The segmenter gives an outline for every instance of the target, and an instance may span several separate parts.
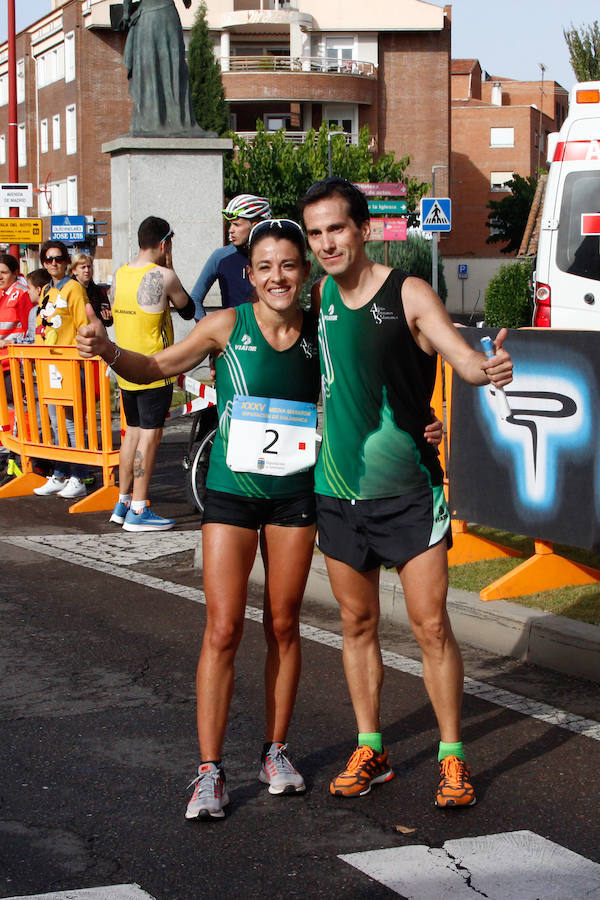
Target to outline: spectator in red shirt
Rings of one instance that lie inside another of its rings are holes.
[[[33,306],[31,299],[27,290],[18,283],[19,269],[19,262],[10,254],[0,254],[0,362],[5,383],[8,404],[13,405],[13,394],[7,355],[7,348],[9,344],[22,342],[27,333],[29,314]]]

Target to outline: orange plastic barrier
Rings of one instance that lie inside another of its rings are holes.
[[[22,474],[0,488],[0,498],[30,495],[35,487],[44,483],[44,477],[33,473],[32,458],[48,459],[99,467],[102,471],[103,486],[69,506],[69,513],[111,510],[118,499],[115,474],[119,461],[119,450],[113,448],[109,380],[105,377],[106,365],[102,360],[82,360],[74,347],[18,346],[9,347],[10,372],[14,399],[15,430],[12,424],[12,415],[7,403],[4,380],[0,378],[0,423],[2,444],[21,457]],[[69,446],[66,427],[65,407],[73,407],[76,447]],[[56,405],[58,436],[52,436],[48,405]],[[84,375],[83,390],[81,376],[82,370]]]

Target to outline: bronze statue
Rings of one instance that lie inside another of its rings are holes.
[[[129,81],[129,92],[133,100],[134,108],[130,131],[131,135],[172,135],[207,134],[196,123],[191,101],[188,71],[181,22],[173,0],[124,0],[119,25],[120,30],[128,29],[123,58]],[[185,7],[190,8],[191,0],[183,0]],[[117,13],[118,8],[112,7],[111,11]]]

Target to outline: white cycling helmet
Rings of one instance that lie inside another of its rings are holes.
[[[251,220],[256,219],[271,219],[271,212],[269,200],[265,198],[249,194],[240,194],[230,200],[223,212],[223,216],[229,221],[236,218],[242,218]]]

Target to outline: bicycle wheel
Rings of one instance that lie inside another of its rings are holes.
[[[216,428],[213,428],[198,442],[193,445],[190,455],[190,464],[187,473],[186,487],[189,499],[199,512],[203,513],[206,488],[206,478],[208,469],[210,454],[216,433]]]

